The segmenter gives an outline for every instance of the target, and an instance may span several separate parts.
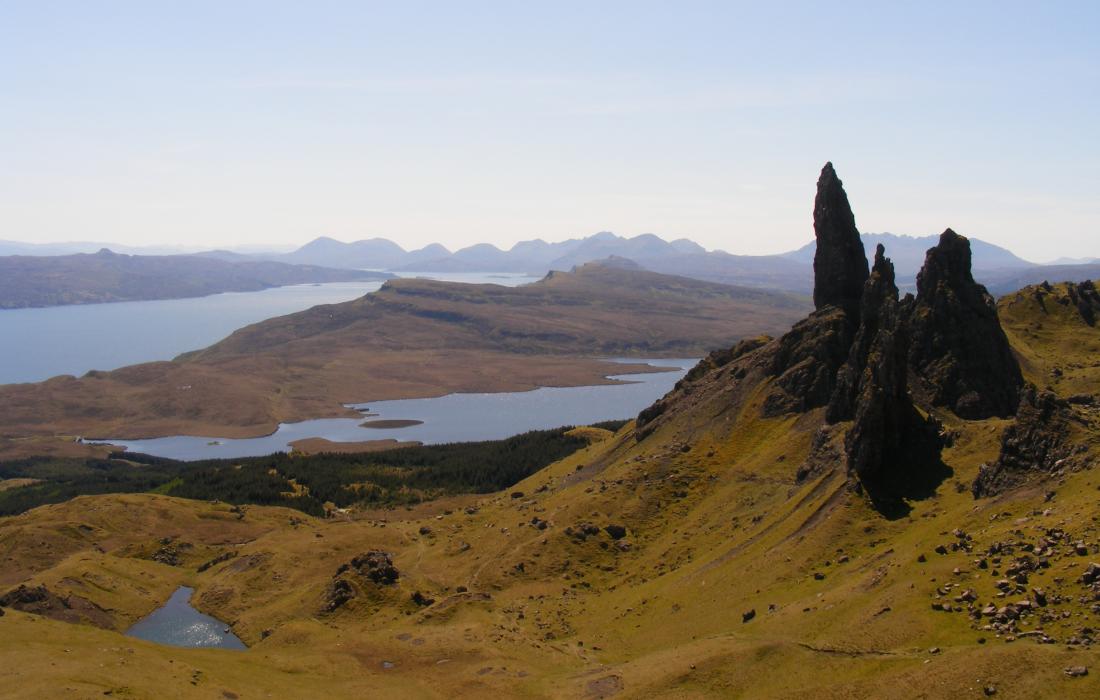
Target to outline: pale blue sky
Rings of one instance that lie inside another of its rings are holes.
[[[412,248],[437,240],[452,248],[484,240],[504,246],[525,238],[557,240],[609,229],[625,235],[652,232],[738,253],[782,252],[810,240],[813,185],[823,161],[832,159],[849,191],[861,230],[933,234],[947,227],[1009,247],[1030,259],[1100,254],[1100,2],[806,3],[486,2],[65,2],[0,0],[0,238],[43,242],[80,239],[210,245],[304,242],[320,234],[347,240],[384,235]]]

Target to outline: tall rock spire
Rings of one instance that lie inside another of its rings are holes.
[[[814,226],[817,245],[814,261],[815,280],[813,297],[816,310],[828,306],[836,306],[845,310],[853,323],[857,322],[863,287],[870,274],[864,248],[842,183],[830,162],[823,167],[817,185],[814,212]]]
[[[974,281],[971,271],[971,251],[968,239],[947,228],[936,246],[928,250],[924,265],[917,277],[918,294],[909,321],[910,333],[909,364],[917,380],[913,388],[920,398],[930,405],[950,408],[960,417],[972,419],[1012,415],[1016,409],[1023,380],[1020,368],[998,319],[994,301],[983,286]]]

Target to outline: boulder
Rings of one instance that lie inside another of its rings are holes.
[[[604,527],[604,531],[614,540],[619,540],[625,537],[628,532],[624,526],[617,524],[610,524]]]
[[[434,604],[435,600],[425,595],[421,591],[416,591],[411,595],[411,599],[417,606],[424,607],[428,607]]]

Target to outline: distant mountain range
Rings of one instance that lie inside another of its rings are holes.
[[[123,255],[105,249],[93,254],[42,256],[0,256],[0,309],[195,297],[224,292],[256,291],[272,287],[296,284],[387,279],[393,275],[377,272],[287,264],[281,262],[246,260],[234,262],[188,255],[151,256]]]
[[[650,233],[628,238],[604,231],[591,236],[554,243],[537,240],[519,242],[506,251],[489,244],[478,244],[452,252],[438,244],[408,252],[392,241],[380,238],[345,243],[329,238],[318,238],[294,252],[266,257],[283,262],[389,270],[400,273],[491,272],[525,273],[540,276],[551,270],[568,270],[592,261],[613,257],[628,259],[648,270],[714,282],[810,294],[815,243],[784,254],[759,256],[735,255],[719,251],[709,251],[687,239],[668,241]],[[1086,265],[1037,265],[1021,258],[1001,246],[971,238],[974,275],[998,295],[1046,279],[1083,279],[1096,273]],[[880,233],[862,234],[867,254],[872,255],[877,244],[882,243],[896,268],[900,287],[908,292],[915,288],[915,277],[929,248],[934,247],[939,237],[932,235],[919,237]]]
[[[810,294],[814,243],[784,254],[755,256],[709,251],[687,238],[668,241],[650,233],[628,238],[604,231],[591,236],[552,243],[537,239],[519,242],[506,251],[486,242],[452,251],[437,243],[409,251],[386,238],[373,238],[346,243],[324,236],[290,252],[223,250],[192,252],[189,256],[232,263],[260,261],[356,270],[386,270],[403,275],[475,272],[520,273],[541,276],[552,270],[569,270],[584,263],[613,257],[629,259],[647,270],[713,282]],[[997,295],[1048,279],[1052,282],[1096,277],[1099,264],[1095,258],[1065,259],[1065,264],[1040,265],[1024,260],[1005,248],[971,237],[974,276]],[[881,233],[862,234],[867,254],[872,255],[877,244],[883,244],[897,271],[899,287],[905,292],[915,289],[915,275],[923,263],[926,251],[937,243],[937,235],[918,237]],[[45,251],[86,244],[49,244],[40,246],[0,242],[0,253],[17,246],[31,246],[42,256]]]
[[[893,263],[898,277],[906,280],[914,278],[924,263],[926,252],[937,244],[938,236],[934,235],[919,237],[899,235],[888,233],[863,233],[861,237],[870,261],[878,244],[884,245],[887,255]],[[971,237],[971,245],[974,270],[979,271],[1036,267],[1036,265],[1017,256],[1007,249]],[[817,244],[812,242],[797,250],[786,254],[785,257],[812,265]]]
[[[175,245],[169,246],[162,245],[132,246],[114,243],[81,241],[54,243],[32,243],[4,240],[0,240],[0,256],[20,255],[37,257],[95,253],[100,250],[107,249],[117,253],[135,255],[181,255],[202,252],[202,248],[198,246]],[[221,251],[229,255],[237,255],[243,257],[277,254],[293,250],[295,246],[262,245],[262,246],[249,245],[236,247],[233,252]]]

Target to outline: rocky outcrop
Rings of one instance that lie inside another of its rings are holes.
[[[865,285],[860,308],[860,323],[846,362],[838,373],[835,388],[826,412],[828,422],[854,419],[845,439],[848,469],[864,481],[881,479],[887,464],[900,462],[901,451],[907,441],[922,432],[914,430],[918,420],[907,390],[907,339],[899,305],[893,265],[886,256],[882,244],[877,247],[873,271]]]
[[[772,416],[790,412],[800,412],[827,405],[833,393],[838,371],[847,360],[859,320],[864,287],[869,275],[865,253],[845,191],[831,163],[826,163],[818,179],[814,213],[814,228],[817,245],[814,262],[815,280],[814,294],[815,312],[797,324],[781,338],[771,364],[770,374],[776,377],[776,390],[768,396],[764,408],[765,415]]]
[[[337,571],[336,576],[352,570],[363,578],[379,585],[390,585],[396,582],[400,575],[397,569],[393,564],[392,557],[389,553],[379,550],[372,550],[354,558],[349,562],[342,565]]]
[[[869,275],[865,251],[846,194],[831,162],[824,165],[819,177],[814,209],[814,227],[817,246],[814,261],[815,286],[813,295],[815,308],[819,310],[829,306],[836,306],[846,311],[853,320],[859,316],[859,307],[864,284]]]
[[[1072,453],[1068,440],[1072,411],[1068,403],[1047,391],[1041,391],[1029,384],[1021,393],[1015,422],[1007,427],[1003,433],[999,456],[995,464],[982,466],[972,488],[975,498],[996,495],[1020,483],[1030,474],[1051,473]]]
[[[356,594],[354,589],[350,583],[344,579],[339,578],[332,581],[327,588],[325,592],[322,607],[322,611],[328,613],[334,612],[355,598]]]
[[[76,624],[89,624],[106,629],[112,629],[115,624],[110,614],[94,602],[80,596],[69,594],[63,597],[50,590],[44,585],[32,586],[21,585],[0,597],[0,608],[4,607],[61,621]]]
[[[792,412],[801,412],[827,405],[834,390],[837,372],[847,359],[853,336],[853,329],[847,313],[842,308],[830,306],[815,312],[797,324],[779,340],[770,364],[770,374],[776,377],[773,390],[766,399],[763,410],[766,417]]]
[[[975,282],[971,273],[971,254],[969,241],[948,228],[941,236],[938,245],[928,251],[924,265],[917,278],[917,297],[908,320],[910,342],[908,360],[913,376],[912,388],[918,400],[932,406],[949,408],[962,418],[973,419],[1013,415],[1023,381],[1021,371],[999,322],[994,301],[983,286]]]
[[[831,164],[826,164],[819,179],[814,215],[816,237],[814,311],[776,341],[755,340],[750,346],[713,354],[686,375],[673,392],[640,414],[635,435],[642,440],[709,382],[739,400],[746,401],[746,391],[759,386],[764,391],[761,412],[766,417],[824,409],[824,419],[809,455],[795,474],[801,479],[833,469],[839,461],[867,492],[877,507],[904,514],[906,499],[930,496],[950,471],[939,456],[946,439],[940,424],[919,408],[947,407],[966,419],[1014,413],[1022,377],[987,291],[972,279],[970,241],[948,229],[928,253],[918,280],[918,295],[899,299],[894,268],[883,246],[878,246],[870,272],[846,193]],[[1091,287],[1082,287],[1075,297],[1088,307]]]
[[[1076,309],[1085,323],[1090,326],[1095,326],[1100,316],[1100,295],[1091,279],[1080,283],[1067,283],[1067,297]]]
[[[832,423],[853,418],[862,393],[873,380],[885,388],[892,401],[906,401],[906,366],[907,344],[899,309],[898,294],[893,265],[885,255],[885,247],[879,243],[876,250],[873,270],[865,285],[860,304],[859,324],[846,361],[837,373],[835,385],[826,413],[827,420]]]
[[[400,575],[392,560],[392,556],[387,552],[379,550],[370,550],[341,565],[333,575],[333,579],[324,591],[321,610],[327,613],[334,612],[361,594],[369,598],[384,587],[391,586],[396,583]]]
[[[1053,286],[1048,280],[1028,289],[1030,298],[1037,303],[1044,313],[1049,314],[1057,308],[1054,304],[1072,309],[1085,325],[1095,326],[1100,317],[1100,295],[1093,281],[1087,280],[1079,283],[1067,282]],[[1021,299],[1025,289],[1017,293],[1017,298]]]

